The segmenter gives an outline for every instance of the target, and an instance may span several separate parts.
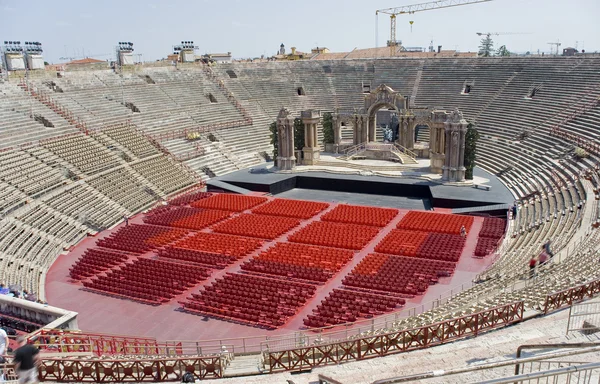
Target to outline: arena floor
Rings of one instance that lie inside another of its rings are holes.
[[[80,256],[98,240],[119,229],[123,224],[83,241],[67,254],[61,255],[49,270],[46,281],[46,298],[51,305],[78,312],[79,327],[82,331],[124,335],[153,337],[159,340],[217,340],[246,337],[246,345],[258,345],[265,335],[272,336],[292,333],[304,327],[302,321],[327,295],[334,288],[339,287],[344,276],[354,268],[368,253],[373,252],[375,246],[401,219],[409,210],[401,210],[399,215],[393,220],[360,252],[332,278],[326,284],[318,286],[315,296],[302,307],[284,326],[272,331],[233,323],[209,317],[194,315],[179,311],[180,306],[177,302],[226,273],[239,271],[242,264],[273,243],[268,241],[264,246],[223,270],[216,270],[209,279],[199,284],[167,303],[160,306],[152,306],[83,290],[81,284],[69,278],[69,269]],[[439,283],[429,287],[425,294],[408,300],[403,310],[428,304],[444,293],[471,281],[473,277],[484,269],[492,262],[490,257],[480,259],[472,257],[483,220],[476,216],[463,251],[454,273],[451,277],[440,278]],[[131,223],[142,223],[143,213],[130,220]],[[276,239],[280,241],[303,226],[299,227]],[[141,257],[152,257],[155,252],[148,252]],[[340,203],[333,203],[327,211],[333,208]],[[317,219],[319,214],[305,224]],[[438,213],[449,210],[439,209]]]

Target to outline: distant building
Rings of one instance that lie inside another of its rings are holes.
[[[578,50],[572,47],[567,47],[563,49],[563,56],[573,56],[578,53]]]
[[[319,54],[328,53],[331,51],[328,48],[324,47],[315,47],[317,48],[313,48],[311,51],[312,54]]]
[[[74,60],[67,63],[65,64],[70,65],[87,65],[92,64],[105,63],[105,61],[91,58],[83,58],[85,59]]]
[[[220,63],[228,63],[232,61],[232,57],[231,52],[226,52],[228,53],[211,53],[203,55],[202,58],[203,61],[210,61]]]
[[[285,55],[285,47],[283,43],[280,46],[278,53],[278,55],[282,55],[281,56]]]

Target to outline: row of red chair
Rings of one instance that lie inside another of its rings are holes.
[[[286,242],[279,242],[253,259],[254,260],[269,261],[296,265],[300,266],[320,268],[329,271],[336,272],[354,257],[354,252],[350,250],[312,245]]]
[[[189,205],[199,208],[205,208],[229,211],[241,212],[256,206],[267,201],[268,199],[264,197],[241,195],[237,194],[219,193],[220,194],[215,194],[207,198],[193,202]]]
[[[323,283],[330,279],[334,274],[330,271],[315,267],[301,266],[277,262],[262,260],[253,260],[245,263],[241,266],[242,270],[264,274],[272,275]]]
[[[202,209],[187,207],[168,206],[153,211],[144,218],[144,222],[148,224],[160,225],[200,230],[229,217],[232,213],[228,211],[206,209]]]
[[[483,223],[483,224],[478,236],[481,238],[483,237],[485,238],[500,239],[504,234],[506,226],[506,220],[499,218],[485,217]]]
[[[398,229],[394,229],[388,233],[388,235],[378,243],[375,249],[377,252],[395,254],[397,255],[416,256],[419,248],[428,237],[430,235],[426,232]]]
[[[109,271],[105,276],[98,276],[88,281],[84,281],[84,287],[112,294],[121,295],[151,304],[160,304],[166,302],[210,276],[211,269],[203,267],[176,263],[168,261],[152,259],[137,259],[132,264],[127,264],[121,268]]]
[[[353,224],[368,225],[380,227],[386,226],[398,213],[397,209],[350,205],[344,204],[340,204],[331,211],[322,216],[322,221],[329,221]]]
[[[334,273],[340,270],[353,256],[353,252],[349,250],[293,243],[277,243],[277,244],[241,266],[243,270],[286,277],[313,281],[318,282],[325,282],[332,277]]]
[[[405,304],[405,300],[394,296],[381,295],[348,290],[334,289],[313,311],[314,315],[309,315],[303,321],[307,327],[321,327],[357,321],[361,318],[369,318],[383,313],[392,311]]]
[[[211,268],[222,269],[228,265],[235,262],[237,259],[236,257],[189,249],[180,248],[169,246],[158,251],[158,255],[162,258],[185,261],[210,266]]]
[[[343,280],[344,285],[365,289],[381,291],[412,296],[422,294],[427,290],[429,285],[437,282],[439,277],[451,275],[455,268],[455,263],[449,262],[379,254],[370,254],[362,261]]]
[[[188,231],[181,229],[161,227],[160,226],[131,224],[121,228],[117,232],[112,234],[108,237],[97,241],[97,245],[103,247],[122,250],[137,253],[143,253],[177,240],[186,235]]]
[[[128,255],[115,251],[99,248],[91,248],[86,251],[75,263],[70,269],[70,277],[77,280],[85,279],[111,268],[128,260]]]
[[[372,226],[348,224],[342,223],[316,221],[303,228],[291,236],[288,240],[295,242],[326,246],[339,248],[360,250],[379,233],[380,228]]]
[[[258,248],[263,244],[262,240],[254,238],[223,234],[198,232],[192,236],[183,239],[173,244],[174,247],[201,251],[239,258],[243,257],[247,255]]]
[[[474,219],[470,216],[448,214],[420,211],[409,211],[398,224],[397,228],[401,229],[416,230],[426,232],[435,232],[453,234],[460,234],[460,230],[463,225],[468,232],[471,227]]]
[[[483,237],[479,237],[475,248],[474,255],[478,257],[483,257],[493,253],[497,248],[499,239]]]
[[[416,257],[437,260],[456,262],[458,261],[462,253],[465,243],[465,238],[459,235],[440,233],[430,233],[425,241],[421,245],[417,251]]]
[[[186,310],[238,321],[248,324],[274,329],[284,324],[290,316],[294,315],[298,308],[303,305],[315,293],[316,289],[313,285],[249,275],[227,273],[223,279],[218,279],[198,294],[194,294],[185,301],[180,303]]]
[[[273,200],[252,210],[253,213],[260,214],[277,216],[296,217],[294,218],[308,219],[329,207],[329,203],[287,199],[273,199]]]
[[[278,237],[300,224],[300,220],[295,218],[284,217],[253,214],[242,214],[226,221],[218,224],[212,228],[216,232],[246,236],[267,239],[273,239]]]
[[[214,194],[210,192],[193,192],[195,193],[185,194],[174,199],[168,202],[171,205],[181,206],[188,205],[196,201],[210,197]]]

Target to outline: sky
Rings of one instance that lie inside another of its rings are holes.
[[[274,55],[281,43],[305,52],[317,46],[327,47],[333,52],[346,52],[356,48],[368,48],[384,45],[389,36],[390,21],[387,15],[374,16],[377,9],[421,3],[428,0],[230,0],[164,0],[63,0],[59,1],[35,0],[0,0],[0,40],[37,41],[42,43],[45,60],[51,63],[65,62],[71,58],[94,57],[104,60],[114,58],[114,46],[120,41],[132,42],[139,60],[149,61],[163,58],[172,52],[172,47],[184,40],[192,40],[198,47],[197,54],[231,52],[234,58],[247,58]],[[476,32],[507,32],[519,34],[493,36],[495,48],[505,45],[512,52],[550,52],[549,42],[561,42],[561,49],[570,45],[591,52],[600,51],[600,0],[494,0],[488,2],[397,16],[397,37],[407,47],[428,47],[433,39],[433,45],[464,52],[477,51],[480,39]]]

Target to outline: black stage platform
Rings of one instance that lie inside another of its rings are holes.
[[[508,189],[493,175],[477,167],[473,174],[491,180],[485,184],[492,188],[488,191],[471,187],[461,187],[442,185],[426,180],[377,176],[350,175],[320,172],[310,172],[287,174],[266,172],[266,166],[238,171],[207,181],[208,190],[222,190],[237,193],[244,189],[251,191],[269,193],[281,197],[325,201],[343,201],[350,204],[382,206],[411,209],[452,208],[478,207],[494,204],[513,204],[514,198]]]

